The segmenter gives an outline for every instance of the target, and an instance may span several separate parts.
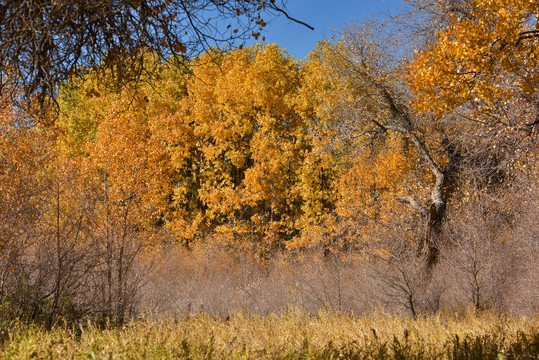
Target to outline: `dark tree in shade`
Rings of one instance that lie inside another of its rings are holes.
[[[16,91],[19,97],[22,93],[25,98],[32,97],[37,100],[42,109],[47,100],[53,98],[58,85],[81,71],[96,66],[112,71],[118,85],[137,78],[144,69],[143,63],[144,53],[150,50],[165,58],[175,55],[176,60],[186,59],[212,46],[220,46],[253,37],[257,40],[267,21],[281,14],[297,22],[301,22],[290,17],[285,8],[285,0],[0,0],[0,92]]]

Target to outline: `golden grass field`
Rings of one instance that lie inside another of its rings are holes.
[[[281,315],[256,316],[239,313],[224,319],[202,314],[188,317],[155,319],[150,315],[130,322],[120,327],[90,323],[76,327],[57,327],[49,331],[33,326],[13,324],[4,332],[0,357],[8,359],[240,359],[319,359],[351,358],[356,359],[537,359],[539,355],[539,318],[519,318],[490,313],[478,315],[472,313],[431,315],[415,319],[391,315],[381,311],[368,316],[356,317],[350,314],[330,313],[322,312],[314,316],[292,311]]]

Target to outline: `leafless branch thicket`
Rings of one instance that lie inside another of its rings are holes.
[[[142,246],[148,243],[148,237],[156,235],[151,231],[139,231],[137,212],[123,204],[123,211],[119,211],[104,229],[98,221],[104,217],[101,197],[73,158],[59,154],[55,149],[53,134],[47,129],[13,122],[7,114],[11,111],[8,106],[5,110],[0,137],[0,252],[0,318],[10,320],[16,318],[26,321],[35,321],[50,327],[60,320],[76,321],[85,316],[112,318],[121,321],[133,311],[134,296],[147,266],[136,264]],[[103,229],[109,236],[103,237]]]

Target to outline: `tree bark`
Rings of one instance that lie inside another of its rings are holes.
[[[432,267],[437,262],[439,253],[437,244],[441,237],[442,233],[442,220],[445,210],[445,206],[437,206],[434,202],[429,208],[425,226],[424,237],[421,251],[425,254],[428,268]]]

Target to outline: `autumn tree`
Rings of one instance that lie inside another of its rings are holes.
[[[359,157],[355,175],[362,190],[357,191],[363,195],[353,197],[366,202],[383,203],[392,198],[393,208],[399,202],[406,203],[419,213],[425,224],[420,247],[427,255],[427,263],[431,265],[437,260],[437,242],[442,235],[441,226],[451,192],[451,180],[460,157],[457,149],[449,144],[445,128],[434,125],[432,117],[417,112],[411,105],[411,95],[403,78],[406,71],[405,52],[399,48],[399,39],[387,25],[368,22],[361,26],[351,26],[344,31],[341,39],[321,45],[313,59],[325,73],[331,83],[320,104],[328,117],[333,118],[334,125],[341,138],[350,142],[360,151],[356,153]],[[370,211],[364,211],[366,217],[379,221],[379,217]],[[416,179],[416,183],[407,181],[411,177]],[[367,161],[369,152],[373,161]]]
[[[309,120],[296,106],[301,78],[299,67],[296,61],[274,45],[232,51],[221,55],[211,54],[201,57],[187,86],[188,96],[183,99],[177,112],[165,118],[171,131],[167,140],[177,175],[174,199],[177,211],[175,226],[188,238],[207,229],[214,229],[241,239],[252,239],[257,244],[278,245],[299,235],[299,220],[303,215],[314,216],[313,212],[328,206],[331,198],[322,193],[331,187],[331,171],[313,151]]]
[[[537,73],[539,30],[536,16],[539,11],[539,5],[531,1],[513,0],[494,4],[488,1],[476,0],[461,1],[459,6],[446,9],[448,22],[439,26],[436,38],[425,50],[418,53],[414,60],[413,69],[419,69],[411,74],[413,89],[418,95],[416,102],[418,108],[439,113],[449,111],[467,103],[475,102],[485,106],[493,106],[501,98],[519,97],[524,96],[533,97],[537,90],[538,73]],[[533,126],[534,118],[525,118],[522,125]],[[441,1],[434,3],[443,9],[445,4]]]
[[[150,91],[151,86],[124,88],[122,92],[112,91],[93,73],[79,79],[81,83],[75,88],[63,88],[59,100],[61,113],[55,125],[60,135],[58,145],[63,153],[75,158],[81,175],[85,180],[84,194],[92,205],[90,217],[92,242],[96,248],[96,256],[101,259],[101,264],[93,273],[97,292],[96,297],[100,299],[100,310],[104,316],[113,316],[120,321],[131,311],[138,280],[132,273],[144,246],[159,244],[156,235],[162,225],[169,204],[168,197],[172,191],[172,178],[170,162],[159,128],[159,118],[155,116],[155,107],[150,105],[150,99],[155,92]]]
[[[411,88],[414,93],[414,108],[423,113],[431,112],[438,117],[442,114],[453,114],[456,118],[454,125],[461,134],[462,151],[466,153],[470,168],[487,169],[482,174],[476,171],[480,181],[486,183],[496,181],[502,173],[509,174],[526,168],[534,168],[535,164],[528,162],[535,152],[539,114],[538,103],[538,51],[539,37],[537,15],[539,8],[535,2],[514,0],[495,4],[486,1],[461,1],[458,7],[446,9],[447,22],[438,28],[437,34],[430,45],[414,57],[410,73]],[[439,2],[438,7],[443,8],[444,2]]]
[[[104,261],[103,266],[103,300],[105,315],[118,317],[121,322],[128,312],[132,299],[136,292],[137,281],[133,273],[135,262],[143,247],[152,243],[153,227],[165,209],[167,196],[170,190],[170,177],[166,168],[167,158],[164,149],[153,136],[143,113],[139,112],[122,113],[120,109],[125,105],[120,103],[109,108],[107,116],[97,127],[96,140],[86,144],[87,156],[80,160],[91,188],[90,193],[94,200],[94,241],[99,244]]]
[[[85,278],[96,262],[87,234],[91,203],[85,195],[76,160],[57,152],[55,130],[33,125],[32,117],[6,98],[2,104],[1,149],[1,190],[2,194],[0,263],[1,275],[0,295],[3,305],[0,315],[6,319],[18,318],[23,321],[36,321],[50,327],[61,317],[67,320],[75,320],[82,312],[82,307],[89,308],[88,297],[80,296],[87,290]]]
[[[43,203],[42,199],[48,188],[49,184],[47,175],[44,171],[52,160],[52,152],[50,146],[54,144],[53,139],[43,132],[31,126],[29,119],[14,106],[5,96],[0,101],[1,112],[0,121],[0,260],[0,296],[2,303],[6,304],[7,312],[12,311],[16,317],[24,312],[23,308],[30,299],[17,298],[16,294],[22,292],[25,283],[29,279],[25,276],[27,271],[23,260],[24,256],[33,243],[35,236],[39,234],[39,225],[44,215]]]
[[[24,257],[25,261],[23,273],[31,296],[28,305],[33,315],[33,320],[39,322],[50,328],[60,320],[75,321],[84,315],[91,314],[95,309],[96,300],[90,295],[93,289],[88,279],[102,259],[98,255],[98,248],[91,235],[94,203],[85,186],[87,180],[83,175],[78,160],[60,151],[55,146],[52,151],[47,165],[37,170],[42,173],[41,182],[47,185],[40,198],[40,209],[42,214],[39,222],[35,224],[29,246]],[[50,128],[41,131],[51,132]]]
[[[394,218],[395,200],[407,204],[422,218],[425,225],[423,241],[431,265],[436,260],[439,240],[443,235],[442,223],[449,206],[478,195],[483,188],[488,192],[517,184],[524,194],[529,193],[536,176],[536,158],[537,78],[537,6],[534,2],[512,1],[503,4],[478,1],[418,1],[409,2],[420,12],[417,26],[401,31],[392,21],[381,24],[371,22],[346,28],[339,40],[324,42],[312,56],[313,67],[325,72],[327,85],[319,92],[321,116],[334,120],[334,127],[343,145],[360,147],[357,164],[350,164],[349,178],[344,189],[345,217],[355,212],[379,222],[381,212]],[[394,204],[383,210],[379,204],[389,203],[392,197]],[[416,33],[417,39],[402,38]],[[358,207],[351,206],[357,200]]]
[[[317,221],[319,214],[332,208],[334,200],[331,189],[335,178],[331,156],[319,150],[313,129],[318,125],[303,94],[299,91],[304,74],[296,61],[274,45],[226,51],[213,51],[193,61],[192,70],[184,70],[159,60],[156,54],[147,53],[148,61],[156,61],[156,72],[145,76],[145,82],[118,93],[100,85],[94,73],[78,79],[78,88],[63,87],[59,101],[62,113],[56,124],[63,134],[62,143],[72,153],[95,162],[88,147],[100,141],[98,132],[116,128],[109,123],[111,116],[116,116],[115,125],[136,121],[134,127],[151,135],[160,151],[166,148],[167,157],[161,165],[168,169],[166,180],[171,184],[169,210],[162,213],[161,221],[178,239],[187,244],[213,233],[231,240],[236,239],[241,245],[256,244],[262,248],[280,245],[298,236],[306,223]],[[111,135],[106,146],[117,146],[121,139]],[[123,104],[129,108],[123,111],[118,104]],[[147,160],[148,152],[140,156]],[[126,142],[120,146],[130,149]]]

